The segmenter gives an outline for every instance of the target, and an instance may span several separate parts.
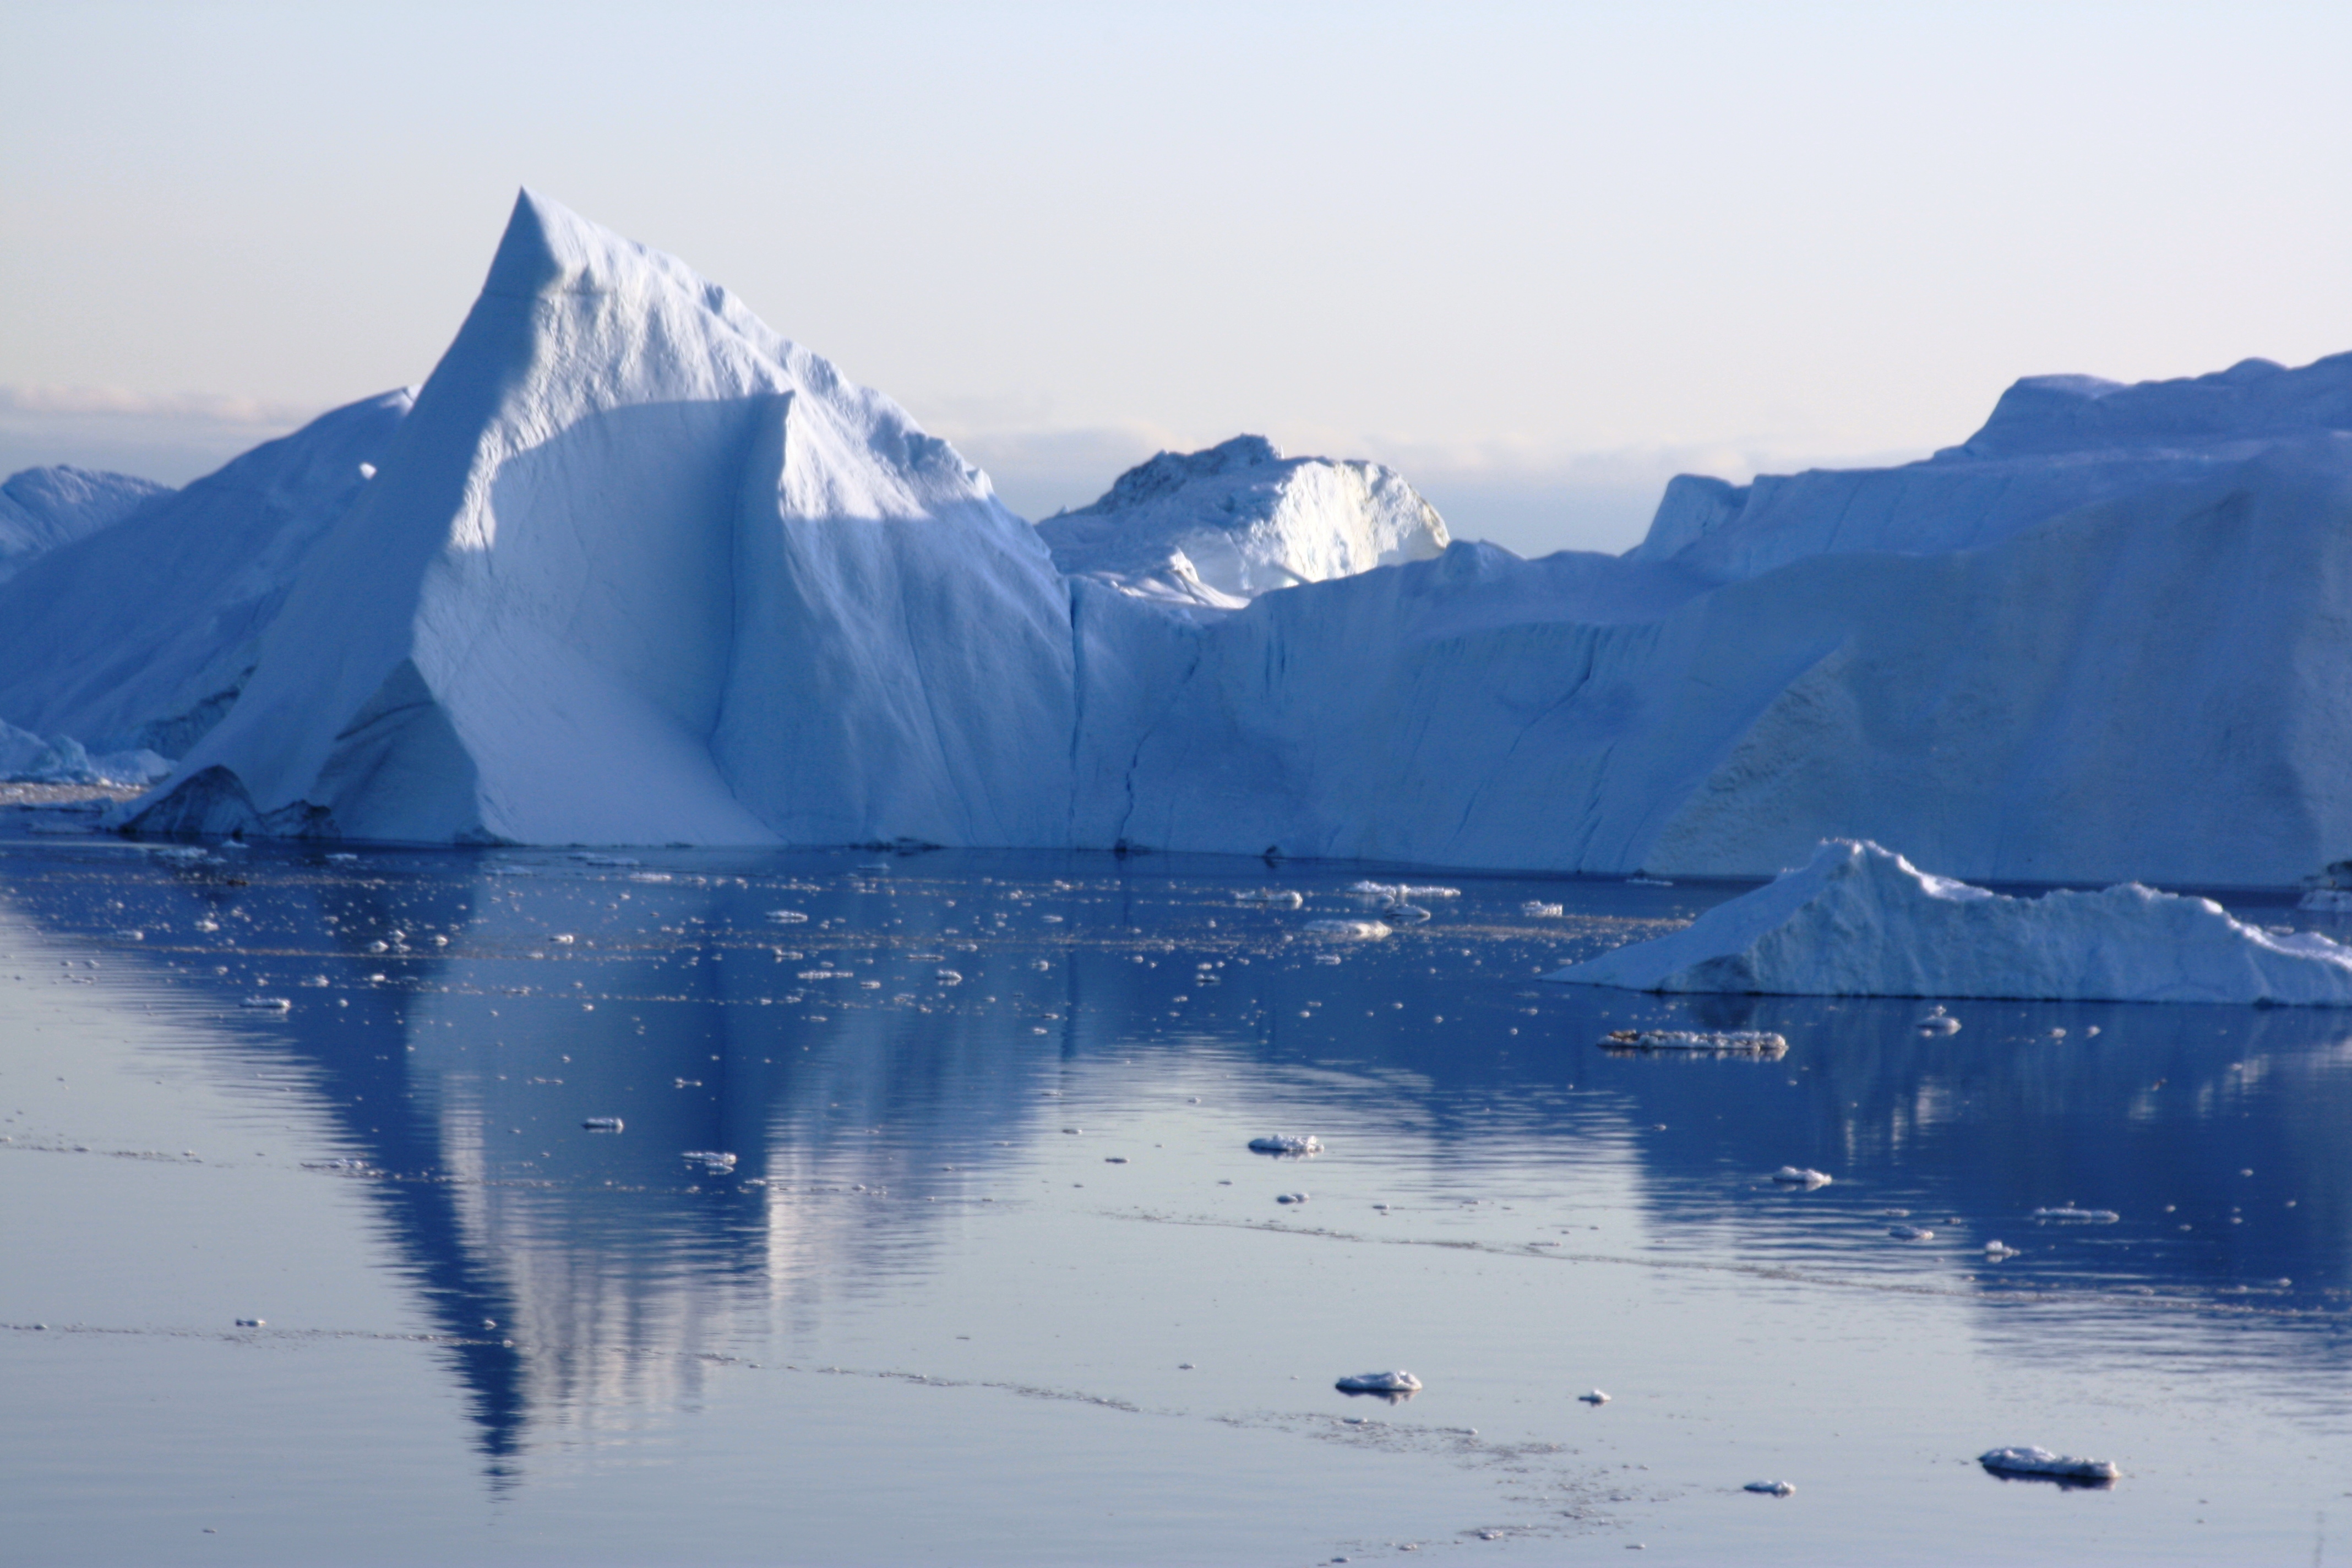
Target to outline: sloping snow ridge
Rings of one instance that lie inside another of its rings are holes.
[[[1622,557],[1566,552],[1537,561],[1454,540],[1401,480],[1370,466],[1283,458],[1255,437],[1141,465],[1087,510],[1030,528],[953,451],[686,268],[526,193],[457,339],[373,457],[376,476],[318,504],[315,540],[240,585],[175,596],[172,575],[117,566],[133,596],[89,563],[187,492],[43,557],[0,591],[0,718],[40,733],[185,752],[180,771],[130,816],[149,829],[573,844],[874,843],[1150,848],[1615,874],[1769,876],[1830,837],[1868,837],[1975,880],[2283,884],[2352,853],[2352,356],[2132,387],[2072,377],[2020,382],[1969,443],[1902,468],[1674,486],[1643,544]],[[253,563],[226,517],[187,533],[230,575]],[[19,630],[16,591],[46,572],[40,635]]]
[[[2126,884],[2094,892],[2057,889],[2034,898],[2011,897],[1921,871],[1874,843],[1824,842],[1807,866],[1705,912],[1686,929],[1557,971],[1545,978],[1644,991],[2089,1000],[2142,1002],[2352,1005],[2352,951],[2316,934],[2276,936],[2236,921],[2213,901]]]
[[[0,485],[0,584],[43,553],[110,526],[154,498],[170,493],[168,487],[131,476],[60,465],[21,470]]]
[[[127,518],[42,556],[0,587],[0,721],[85,743],[95,752],[148,750],[178,758],[227,710],[257,662],[260,637],[280,607],[312,547],[362,491],[410,406],[405,391],[383,395],[330,412],[287,437],[266,443],[178,491],[156,495]]]
[[[769,331],[722,289],[527,191],[519,201],[479,299],[385,451],[377,474],[313,549],[260,642],[258,662],[235,706],[137,816],[142,827],[448,842],[619,843],[1057,842],[1067,830],[1072,688],[1067,600],[1041,542],[994,500],[985,479],[890,403]]]
[[[1265,592],[1433,557],[1451,541],[1440,516],[1399,474],[1375,463],[1310,458],[1288,459],[1260,436],[1242,436],[1193,454],[1163,452],[1123,474],[1105,495],[1087,508],[1057,514],[1037,524],[1060,572],[1098,580],[1130,595],[1223,609],[1237,608]]]

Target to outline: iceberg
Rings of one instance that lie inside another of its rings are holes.
[[[1266,591],[1352,575],[1381,566],[1435,557],[1451,541],[1439,514],[1396,472],[1373,463],[1286,458],[1261,436],[1242,436],[1194,454],[1163,452],[1119,477],[1110,490],[1087,508],[1055,514],[1037,525],[1060,572],[1099,581],[1127,595],[1216,609],[1236,609]]]
[[[889,403],[770,331],[722,289],[526,191],[458,337],[420,390],[363,492],[319,541],[266,632],[249,684],[134,820],[142,829],[439,842],[575,844],[1053,843],[1066,834],[1074,687],[1066,595],[1041,541],[995,500],[985,478]]]
[[[1030,527],[950,447],[687,268],[525,192],[458,335],[420,388],[350,406],[31,561],[0,587],[0,716],[37,734],[180,759],[171,776],[112,821],[135,831],[538,845],[889,845],[1151,849],[1660,879],[1770,876],[1827,838],[1874,838],[1970,880],[2283,885],[2352,853],[2352,356],[2134,386],[2067,376],[2018,382],[1970,440],[1914,465],[1671,486],[1644,542],[1622,557],[1567,551],[1536,561],[1456,538],[1401,477],[1374,464],[1285,457],[1254,437],[1141,464],[1093,505]]]
[[[1916,869],[1908,860],[1871,842],[1825,841],[1807,866],[1705,912],[1687,928],[1553,972],[1545,979],[1652,991],[2352,1006],[2352,951],[2315,933],[2279,935],[2233,919],[2215,901],[2126,884],[2094,892],[2059,889],[2031,898],[2008,896]]]

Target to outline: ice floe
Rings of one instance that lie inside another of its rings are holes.
[[[1325,918],[1307,921],[1299,929],[1304,934],[1320,938],[1353,941],[1368,941],[1383,939],[1392,934],[1392,928],[1381,921],[1337,918]]]
[[[1814,1169],[1783,1165],[1772,1173],[1771,1180],[1780,1184],[1808,1188],[1814,1188],[1832,1184],[1834,1178],[1829,1174]]]
[[[1251,1139],[1247,1146],[1251,1152],[1266,1154],[1292,1156],[1307,1156],[1321,1153],[1323,1146],[1316,1136],[1285,1133],[1262,1136]]]
[[[2032,898],[2011,897],[1920,871],[1900,856],[1865,841],[1822,842],[1807,866],[1707,911],[1685,930],[1554,972],[1547,979],[1661,991],[2352,1005],[2352,951],[2315,933],[2280,937],[2236,920],[2213,901],[2126,884],[2094,892],[2060,889]]]
[[[1340,1391],[1354,1394],[1409,1394],[1420,1391],[1423,1385],[1420,1380],[1407,1370],[1370,1372],[1340,1377],[1334,1385]]]
[[[2122,1476],[2119,1468],[2111,1461],[2060,1455],[2040,1447],[2023,1446],[1993,1448],[1979,1456],[1979,1464],[1995,1474],[2043,1478],[2095,1484],[2112,1482]]]
[[[1664,1029],[1612,1030],[1597,1042],[1603,1049],[1623,1052],[1674,1052],[1750,1056],[1776,1059],[1788,1052],[1786,1037],[1776,1032],[1748,1030],[1707,1031]]]

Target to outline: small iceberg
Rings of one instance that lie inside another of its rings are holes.
[[[1796,1489],[1792,1483],[1783,1480],[1759,1480],[1744,1484],[1743,1490],[1748,1492],[1784,1498],[1793,1495]]]
[[[1960,1022],[1948,1015],[1943,1005],[1937,1005],[1916,1022],[1916,1028],[1922,1036],[1948,1036],[1958,1033],[1961,1027]]]
[[[259,1011],[285,1012],[291,1008],[290,999],[261,995],[245,997],[240,1005],[246,1008]]]
[[[1565,917],[1564,904],[1531,900],[1521,903],[1520,912],[1525,918],[1555,919]]]
[[[1309,1156],[1320,1153],[1323,1149],[1318,1139],[1311,1135],[1275,1134],[1252,1138],[1246,1146],[1252,1152],[1288,1156]]]
[[[593,1116],[583,1119],[583,1129],[592,1131],[619,1133],[625,1130],[625,1124],[622,1118],[612,1116]]]
[[[1546,979],[1654,992],[1956,997],[2352,1006],[2352,950],[2315,933],[2278,935],[2236,920],[2212,900],[2123,884],[2095,892],[2058,889],[2035,897],[2011,897],[1919,870],[1900,856],[1866,841],[1824,840],[1809,865],[1706,912],[1685,929],[1554,972]]]
[[[1613,1030],[1599,1042],[1601,1048],[1620,1052],[1687,1052],[1749,1056],[1775,1059],[1786,1054],[1788,1048],[1785,1037],[1776,1032],[1744,1030],[1723,1031],[1635,1030]]]
[[[2085,1209],[2069,1205],[2036,1208],[2030,1217],[2040,1222],[2105,1225],[2117,1223],[2121,1217],[2116,1211],[2099,1209]]]
[[[682,1158],[690,1163],[698,1163],[703,1165],[707,1173],[713,1175],[725,1175],[732,1173],[738,1162],[738,1155],[730,1152],[689,1151],[682,1152]]]
[[[1774,1172],[1770,1179],[1778,1184],[1811,1189],[1832,1184],[1833,1176],[1817,1170],[1790,1166],[1784,1166]]]
[[[1983,1251],[1986,1260],[1990,1262],[2000,1262],[2021,1255],[2021,1250],[2009,1247],[1999,1238],[1986,1241]]]
[[[1300,929],[1307,935],[1333,940],[1363,941],[1381,940],[1393,933],[1389,925],[1378,921],[1338,919],[1309,920]]]
[[[1270,908],[1299,909],[1304,905],[1304,896],[1297,891],[1268,889],[1237,889],[1234,896],[1235,904]]]
[[[1423,1387],[1419,1379],[1407,1370],[1370,1372],[1339,1378],[1334,1385],[1337,1389],[1344,1393],[1399,1395],[1417,1393]]]
[[[1894,1239],[1907,1242],[1923,1242],[1934,1239],[1936,1233],[1933,1229],[1905,1225],[1897,1225],[1890,1227],[1887,1234]]]
[[[2010,1447],[1989,1450],[1978,1458],[1982,1468],[1997,1475],[2038,1478],[2093,1486],[2111,1484],[2122,1476],[2114,1462],[2060,1455],[2038,1447]]]

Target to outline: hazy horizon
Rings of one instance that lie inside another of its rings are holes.
[[[2319,6],[2074,5],[1891,10],[1852,5],[1139,6],[415,7],[389,30],[360,14],[249,5],[189,7],[17,5],[1,17],[0,468],[67,460],[182,481],[315,412],[425,376],[471,302],[516,187],[526,184],[688,263],[967,451],[1024,516],[1084,502],[1150,452],[1260,431],[1290,451],[1376,458],[1402,469],[1464,533],[1522,551],[1630,544],[1673,471],[1724,475],[1909,458],[1964,439],[2018,376],[2071,371],[2126,381],[2203,374],[2256,355],[2296,364],[2352,345],[2352,310],[2339,281],[2352,255],[2352,110],[2331,79],[2352,16]]]

